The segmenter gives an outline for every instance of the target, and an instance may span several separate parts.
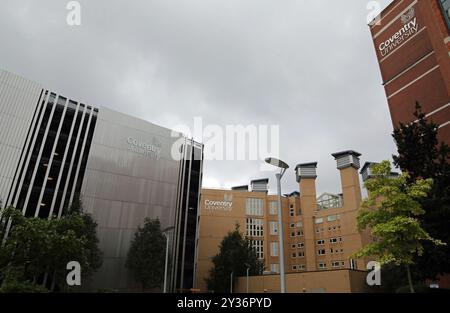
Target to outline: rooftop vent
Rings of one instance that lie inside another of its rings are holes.
[[[251,183],[251,190],[254,192],[268,192],[268,185],[269,179],[260,179],[256,180],[252,180]]]
[[[380,163],[372,162],[366,162],[363,166],[360,172],[361,173],[363,182],[367,181],[369,179],[374,177],[374,175],[372,169],[373,166]],[[399,176],[399,173],[393,172],[391,172],[390,175],[391,178],[394,178]]]
[[[317,169],[317,162],[312,162],[310,163],[306,163],[297,165],[295,169],[297,182],[298,182],[303,178],[313,178],[313,179],[317,178],[316,167]]]
[[[360,172],[360,173],[362,176],[362,178],[363,182],[364,182],[370,178],[372,177],[372,166],[378,163],[372,162],[366,162],[363,166]]]
[[[361,154],[357,152],[352,150],[347,150],[349,151],[344,151],[332,154],[332,155],[335,159],[337,163],[337,167],[339,170],[351,167],[358,169],[360,168],[360,163],[359,158]]]
[[[249,187],[248,185],[244,185],[242,186],[231,187],[233,188],[230,188],[234,191],[248,191]]]

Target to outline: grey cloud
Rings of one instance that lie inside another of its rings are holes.
[[[355,149],[363,154],[362,161],[387,159],[396,150],[391,137],[392,128],[374,50],[366,22],[366,1],[354,0],[341,1],[321,0],[222,0],[82,1],[82,27],[70,27],[65,23],[67,2],[59,0],[30,1],[18,0],[3,0],[0,4],[0,66],[37,81],[68,96],[96,105],[103,105],[170,128],[182,123],[192,126],[194,116],[204,117],[204,123],[226,124],[280,124],[281,138],[281,156],[293,167],[300,162],[319,161],[318,191],[339,192],[339,177],[331,153],[346,149]],[[259,162],[213,161],[205,163],[205,184],[213,186],[217,183],[227,185],[247,183],[250,179],[273,175],[259,172]],[[298,189],[292,170],[283,181],[284,193]],[[383,7],[390,1],[383,0]],[[274,191],[273,178],[270,185]]]

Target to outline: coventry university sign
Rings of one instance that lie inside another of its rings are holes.
[[[145,142],[136,138],[132,137],[128,137],[127,140],[128,147],[128,151],[139,154],[147,158],[159,160],[161,152],[161,143],[155,138],[153,138],[151,143]]]

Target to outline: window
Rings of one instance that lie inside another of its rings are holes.
[[[304,243],[298,243],[297,247],[298,245],[298,248],[304,248]]]
[[[305,253],[302,251],[301,251],[297,253],[297,257],[301,258],[305,256]]]
[[[291,232],[291,237],[295,237],[296,232],[295,234],[295,232]]]
[[[325,244],[325,240],[321,239],[323,240],[317,240],[317,245],[324,245]]]
[[[317,252],[317,254],[320,255],[318,256],[325,255],[326,251],[325,253],[325,249],[319,249]]]
[[[329,240],[331,244],[336,243],[337,243],[337,238],[330,238]]]
[[[292,205],[291,203],[289,206],[290,209],[293,209],[294,207],[293,203]]]
[[[278,223],[276,222],[271,221],[270,223],[269,221],[269,227],[270,235],[277,235],[278,233]]]
[[[450,1],[446,0],[441,0],[439,1],[441,8],[442,12],[444,16],[448,28],[450,31]]]
[[[326,267],[326,263],[325,262],[321,262],[318,264],[318,268],[321,269],[325,269]]]
[[[263,221],[264,220],[260,219],[247,218],[246,223],[246,233],[248,237],[263,237]]]
[[[295,249],[296,248],[296,244],[292,244],[291,247],[291,249]]]
[[[295,223],[291,223],[290,226],[290,228],[295,228]]]
[[[337,215],[330,215],[327,217],[327,221],[330,222],[335,221],[337,219]]]
[[[332,255],[334,251],[333,248],[330,248],[330,252]]]
[[[264,199],[251,198],[247,198],[249,199],[246,199],[246,213],[247,215],[256,216],[263,216]]]
[[[258,259],[263,259],[264,257],[263,240],[251,240],[251,245],[253,249],[254,247]]]
[[[353,259],[350,259],[350,269],[356,269],[357,267],[357,261]]]
[[[339,242],[342,242],[343,241],[342,237],[339,237]]]
[[[296,258],[296,253],[292,253],[291,256],[291,258]]]
[[[318,224],[323,223],[323,218],[316,218],[315,220],[315,224]]]
[[[279,264],[272,264],[270,265],[271,271],[271,272],[275,273],[279,273],[280,272],[279,268]]]
[[[316,228],[316,233],[318,234],[323,232],[325,230],[322,228]]]
[[[293,271],[297,270],[297,266],[295,265],[293,265],[292,268],[292,270],[295,270]]]
[[[301,271],[305,270],[305,266],[306,265],[302,264],[297,266],[298,270],[302,270]]]
[[[272,257],[276,257],[279,256],[278,247],[278,243],[276,242],[271,242],[270,245],[270,254]]]
[[[297,222],[297,225],[295,225],[299,228],[301,228],[303,225],[301,221]]]
[[[270,201],[269,204],[269,214],[272,215],[277,215],[278,213],[278,205],[277,201]]]
[[[301,237],[302,235],[303,237],[303,230],[298,230],[297,232],[297,236]]]
[[[331,263],[331,267],[336,268],[341,266],[341,262],[339,261],[332,261]]]
[[[290,217],[294,217],[295,215],[295,210],[292,208],[290,208]]]

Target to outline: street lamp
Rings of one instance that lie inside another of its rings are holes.
[[[164,283],[163,292],[166,293],[167,293],[167,278],[168,266],[169,248],[169,232],[175,228],[176,227],[172,226],[164,229],[162,232],[166,239],[166,251],[165,262],[164,279]]]
[[[285,293],[286,291],[285,268],[284,255],[284,249],[283,240],[284,242],[283,233],[282,209],[281,194],[281,180],[286,170],[290,167],[287,163],[275,158],[266,158],[265,162],[276,167],[280,168],[280,172],[275,175],[277,180],[278,205],[278,213],[279,235],[279,241],[280,277],[280,289],[281,293]]]
[[[250,268],[250,264],[246,263],[244,264],[246,267],[246,292],[249,293],[249,273],[251,266]]]
[[[230,293],[233,293],[233,273],[234,275],[233,270],[230,275]]]

